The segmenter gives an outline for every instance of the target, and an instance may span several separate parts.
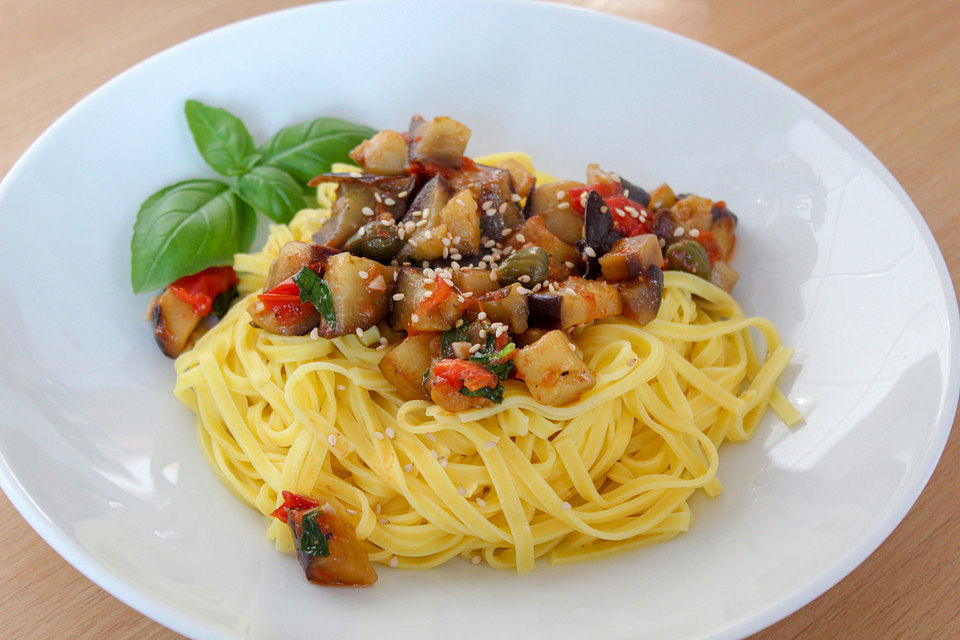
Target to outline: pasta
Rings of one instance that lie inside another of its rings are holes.
[[[523,573],[532,570],[538,557],[558,564],[579,561],[670,539],[691,527],[690,496],[699,488],[712,497],[720,493],[718,446],[723,442],[751,439],[769,407],[789,426],[803,418],[775,385],[793,355],[768,319],[748,317],[729,294],[693,274],[667,271],[658,318],[642,327],[620,315],[576,330],[572,338],[597,377],[597,385],[572,404],[558,408],[537,403],[519,380],[506,380],[503,403],[454,414],[424,400],[404,401],[378,369],[380,332],[375,325],[361,334],[331,338],[277,335],[252,327],[245,299],[176,361],[176,396],[196,413],[200,445],[216,474],[240,499],[267,516],[278,506],[282,490],[336,497],[373,561],[413,569],[434,567],[456,556]],[[274,226],[263,252],[237,256],[235,266],[249,299],[262,287],[271,260],[286,241],[308,239],[327,215],[332,190],[320,187],[320,209],[301,211],[289,226]],[[272,519],[266,533],[281,551],[294,548],[290,528]],[[758,356],[751,330],[762,336],[765,356]]]

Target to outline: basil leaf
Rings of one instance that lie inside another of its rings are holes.
[[[188,100],[185,104],[185,113],[190,130],[200,153],[209,166],[222,175],[229,176],[240,175],[246,170],[255,152],[253,139],[241,120],[224,109],[207,106],[197,100]]]
[[[253,168],[238,179],[236,188],[241,198],[256,210],[264,214],[276,222],[283,224],[288,223],[296,212],[307,207],[299,185],[290,175],[277,168],[262,166]]]
[[[299,288],[301,301],[311,303],[315,306],[326,321],[331,325],[336,326],[336,319],[331,292],[326,282],[317,274],[307,267],[303,267],[298,273],[292,276],[292,280]]]
[[[497,403],[501,403],[503,400],[503,395],[504,389],[501,383],[494,388],[488,387],[480,387],[475,391],[471,391],[464,387],[459,388],[460,393],[468,397],[482,397],[487,398]]]
[[[322,530],[317,522],[318,509],[312,509],[303,515],[301,522],[301,533],[298,550],[299,551],[311,557],[328,557],[330,553],[326,535]]]
[[[445,358],[450,358],[455,357],[452,351],[451,345],[455,342],[470,342],[470,327],[469,323],[465,322],[459,327],[448,330],[442,333],[441,338],[441,355]]]
[[[193,274],[211,266],[230,263],[235,253],[247,250],[252,242],[256,227],[256,215],[226,184],[213,180],[188,180],[167,187],[149,197],[141,206],[136,218],[131,246],[131,282],[135,293],[158,289],[184,276]]]
[[[235,286],[218,295],[213,301],[211,309],[212,314],[221,319],[227,314],[235,299],[239,296],[239,292],[237,286]]]
[[[334,118],[319,118],[311,121],[283,128],[259,149],[262,155],[261,165],[279,168],[288,173],[303,187],[315,176],[330,171],[332,163],[345,160],[350,150],[376,132],[371,128]]]
[[[506,362],[500,363],[485,364],[485,368],[492,373],[498,376],[501,381],[506,379],[515,366],[511,360]]]

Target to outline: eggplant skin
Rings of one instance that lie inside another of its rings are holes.
[[[550,330],[561,328],[562,295],[556,294],[549,294],[531,293],[527,296],[528,312],[528,326],[535,329]]]
[[[199,323],[201,318],[195,314],[191,305],[183,301],[168,288],[161,295],[152,308],[151,317],[154,328],[154,338],[163,353],[170,358],[176,358],[186,349],[191,335]]]

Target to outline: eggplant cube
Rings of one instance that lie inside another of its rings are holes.
[[[596,281],[575,277],[567,279],[563,284],[561,312],[561,323],[564,330],[600,319],[621,314],[622,310],[622,302],[616,287],[606,282]]]
[[[585,185],[574,181],[558,181],[538,186],[534,189],[530,211],[530,215],[542,218],[546,226],[552,234],[568,245],[574,245],[584,236],[584,218],[572,209],[572,201],[569,194],[570,190]]]
[[[440,213],[441,224],[447,226],[447,235],[451,238],[450,253],[458,252],[463,255],[474,255],[478,253],[480,248],[480,220],[477,202],[469,189],[463,189],[447,202]]]
[[[400,396],[406,400],[430,400],[430,395],[423,384],[424,374],[429,370],[431,363],[431,342],[436,339],[436,334],[426,333],[414,336],[410,336],[393,346],[381,360],[379,364],[379,368],[385,378],[395,386]]]
[[[533,397],[540,403],[551,406],[562,406],[579,399],[583,393],[596,385],[596,375],[575,352],[575,346],[562,331],[555,330],[547,333],[533,344],[519,350],[514,359],[518,378],[524,380]]]
[[[409,154],[411,159],[428,162],[450,167],[459,167],[466,147],[471,135],[470,129],[461,123],[446,116],[436,117],[428,122],[419,116],[413,116],[410,127],[410,139]]]
[[[405,173],[407,166],[407,143],[402,134],[391,130],[384,130],[379,132],[370,139],[363,142],[350,152],[350,157],[362,165],[367,172],[384,175],[397,175]]]
[[[396,291],[402,298],[394,302],[390,317],[390,326],[395,330],[403,330],[420,332],[429,331],[445,331],[452,328],[466,307],[466,299],[461,300],[455,289],[444,299],[434,304],[420,314],[417,310],[421,308],[421,304],[431,298],[436,290],[437,284],[427,284],[427,279],[418,268],[402,267],[399,274]]]
[[[660,266],[664,260],[657,236],[653,234],[645,234],[617,240],[608,252],[599,258],[600,267],[604,278],[609,281],[618,281],[635,279],[650,265]]]
[[[512,285],[489,293],[480,298],[480,303],[488,318],[494,322],[499,322],[508,326],[511,333],[516,334],[521,333],[528,328],[528,305],[526,296],[519,291],[521,284]]]
[[[324,337],[332,337],[354,333],[357,329],[366,330],[378,322],[387,314],[390,298],[394,289],[394,283],[391,270],[374,261],[347,253],[339,253],[328,260],[324,280],[330,290],[336,318],[336,327],[322,326]]]
[[[152,310],[155,340],[165,355],[172,358],[176,357],[186,348],[191,335],[201,319],[194,311],[192,305],[182,300],[167,287],[158,299]]]

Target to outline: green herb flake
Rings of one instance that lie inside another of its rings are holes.
[[[456,342],[470,342],[470,324],[465,322],[459,327],[443,332],[441,336],[441,353],[444,358],[450,358],[455,357],[452,351],[452,344]]]
[[[487,387],[482,387],[474,391],[470,391],[465,387],[461,387],[459,391],[463,395],[469,397],[483,397],[489,399],[498,404],[502,402],[504,390],[502,384],[498,384],[495,388]]]
[[[328,542],[325,534],[320,527],[317,520],[319,513],[318,509],[312,509],[303,515],[301,523],[301,533],[298,550],[303,553],[311,557],[328,557],[330,554]]]
[[[303,267],[299,272],[292,277],[293,282],[299,287],[301,301],[312,303],[318,310],[324,319],[331,325],[336,326],[336,317],[333,304],[332,294],[326,282],[316,273],[307,267]]]

